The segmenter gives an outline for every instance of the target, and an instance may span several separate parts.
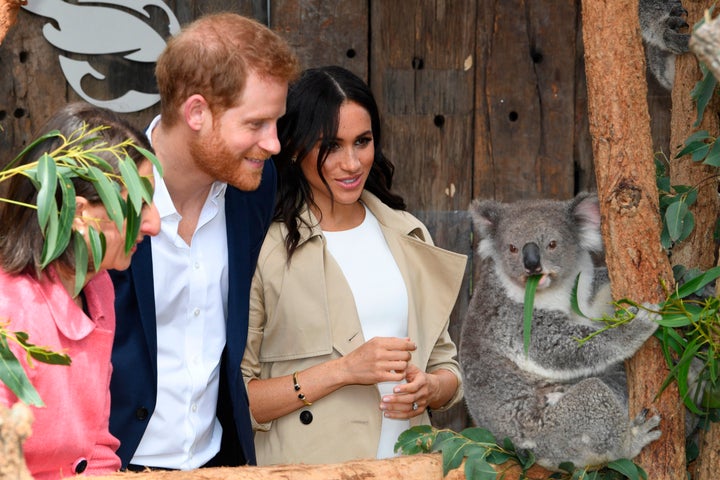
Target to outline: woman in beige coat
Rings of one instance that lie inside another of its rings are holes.
[[[251,292],[249,338],[241,369],[248,389],[259,465],[286,463],[330,463],[354,459],[392,456],[398,435],[411,426],[429,423],[428,411],[448,408],[463,397],[455,347],[448,334],[448,319],[459,290],[467,258],[434,246],[425,225],[405,211],[404,200],[390,191],[394,166],[382,155],[378,109],[367,84],[340,66],[306,70],[289,91],[286,114],[277,125],[282,151],[275,159],[279,175],[278,203],[275,223],[271,226],[261,250]]]

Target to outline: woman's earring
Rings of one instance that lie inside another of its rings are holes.
[[[296,163],[297,159],[297,156],[292,156],[290,159],[292,164]]]

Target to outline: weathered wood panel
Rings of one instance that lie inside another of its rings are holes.
[[[475,163],[476,195],[510,201],[525,198],[569,198],[574,192],[574,170],[573,163],[575,112],[575,50],[577,5],[574,0],[552,1],[509,0],[501,2],[485,2],[478,32],[478,49],[477,96],[483,97],[476,112],[476,124],[486,128],[487,132],[478,132]]]
[[[0,162],[4,162],[28,144],[34,132],[51,112],[66,103],[67,86],[57,61],[51,60],[56,57],[53,47],[47,43],[40,33],[45,20],[22,11],[18,14],[18,23],[9,32],[0,49]]]
[[[350,1],[330,2],[319,0],[312,0],[300,2],[296,0],[277,0],[272,3],[270,15],[270,25],[277,32],[286,37],[295,50],[305,68],[327,65],[340,65],[352,71],[363,79],[368,80],[368,44],[369,26],[367,2]]]

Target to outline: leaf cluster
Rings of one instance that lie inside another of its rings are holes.
[[[135,162],[129,155],[130,149],[135,149],[153,163],[160,172],[162,168],[153,153],[138,146],[130,138],[116,145],[109,145],[99,137],[99,132],[109,127],[99,126],[92,129],[85,125],[67,137],[56,130],[39,137],[24,149],[19,155],[0,171],[0,183],[18,175],[26,176],[38,190],[36,205],[21,204],[12,199],[0,197],[0,202],[12,203],[36,209],[39,225],[45,239],[40,268],[44,269],[67,249],[72,238],[75,257],[75,296],[81,291],[92,257],[92,265],[99,266],[105,253],[105,239],[103,233],[89,226],[89,250],[82,234],[73,231],[72,224],[76,213],[75,190],[72,179],[80,178],[93,184],[110,218],[121,232],[125,228],[125,251],[130,252],[139,231],[143,202],[151,203],[153,191],[152,183],[147,178],[140,176]],[[38,160],[18,165],[25,155],[38,145],[54,138],[59,140],[59,146],[53,151],[43,153]],[[109,155],[117,159],[120,175],[116,174],[112,166],[101,157]],[[123,190],[127,191],[127,200],[122,195]]]
[[[520,468],[520,479],[526,479],[528,470],[536,463],[532,452],[517,450],[509,439],[504,439],[501,446],[487,429],[476,427],[467,428],[458,433],[447,429],[437,429],[427,424],[410,428],[400,435],[395,445],[395,451],[406,455],[423,453],[442,452],[444,477],[451,470],[459,468],[464,462],[464,477],[469,480],[492,480],[505,478],[509,471],[515,467]],[[602,468],[589,467],[578,469],[571,463],[560,464],[561,471],[553,473],[547,478],[562,480],[617,480],[621,479],[640,480],[647,480],[646,472],[628,459],[620,459],[609,463]]]
[[[670,372],[663,385],[664,389],[673,379],[677,382],[679,393],[685,405],[693,414],[704,417],[715,418],[720,407],[720,382],[718,378],[720,371],[720,298],[714,295],[706,296],[702,294],[705,287],[712,284],[720,275],[720,267],[715,267],[684,282],[673,292],[661,306],[662,319],[658,321],[660,327],[655,335],[660,341]]]

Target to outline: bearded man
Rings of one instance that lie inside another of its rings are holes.
[[[112,273],[116,291],[117,330],[112,358],[110,430],[122,442],[118,454],[127,470],[160,469],[192,469],[207,466],[231,466],[256,463],[246,390],[238,372],[247,338],[249,290],[259,251],[272,217],[277,175],[270,156],[280,151],[275,122],[284,114],[288,84],[298,75],[299,62],[286,42],[262,24],[236,14],[222,13],[198,18],[169,40],[155,67],[161,102],[161,114],[147,130],[163,171],[156,179],[154,202],[161,216],[161,231],[155,238],[148,237],[140,244],[128,271]]]

